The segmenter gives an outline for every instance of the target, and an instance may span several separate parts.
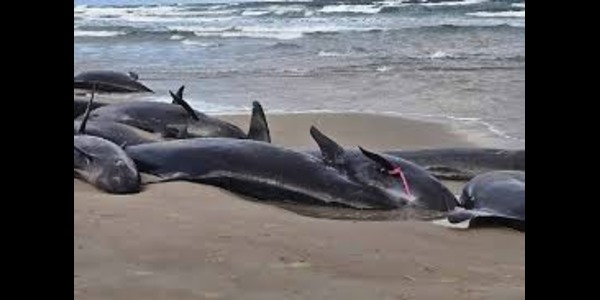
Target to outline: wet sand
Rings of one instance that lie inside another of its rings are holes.
[[[140,194],[128,196],[107,195],[80,181],[74,179],[74,299],[524,299],[525,234],[508,229],[492,228],[461,230],[441,227],[425,221],[374,221],[334,220],[310,217],[271,205],[248,200],[217,188],[182,182],[150,185]],[[267,111],[274,144],[304,149],[317,147],[308,135],[309,125],[314,124],[341,144],[351,147],[361,145],[375,150],[443,146],[474,146],[470,142],[440,125],[389,117],[355,114],[350,115],[326,114],[269,115]],[[247,129],[249,116],[222,116]],[[453,184],[452,189],[456,192],[461,184]]]

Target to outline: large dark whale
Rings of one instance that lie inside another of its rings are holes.
[[[126,74],[118,72],[101,70],[94,71],[89,71],[80,73],[74,77],[74,88],[81,89],[91,90],[95,88],[96,91],[112,93],[124,93],[145,92],[149,92],[153,93],[153,91],[138,81],[139,77],[136,73],[130,72]]]
[[[218,186],[251,197],[264,200],[288,200],[296,202],[325,205],[339,205],[360,209],[395,209],[408,206],[441,211],[449,211],[457,205],[456,200],[452,193],[435,178],[418,166],[402,159],[374,153],[360,148],[360,151],[347,151],[313,127],[310,132],[322,151],[322,158],[267,143],[248,140],[220,138],[189,139],[139,145],[126,147],[126,151],[136,163],[140,171],[160,177],[162,181],[183,180]]]
[[[521,171],[492,171],[477,176],[466,184],[459,199],[459,206],[447,216],[449,223],[458,223],[466,221],[470,221],[469,226],[484,224],[500,224],[521,230],[525,230],[525,172]]]
[[[74,172],[75,176],[106,192],[116,194],[134,193],[140,191],[141,183],[140,176],[136,166],[132,159],[126,154],[122,148],[112,142],[100,137],[86,135],[85,132],[87,117],[89,117],[90,108],[89,106],[85,117],[81,124],[79,134],[74,135]]]
[[[139,101],[119,103],[104,106],[93,110],[90,116],[90,120],[99,121],[108,121],[121,123],[164,136],[180,136],[189,138],[204,137],[223,137],[243,139],[250,139],[267,142],[271,141],[268,125],[262,107],[259,102],[254,100],[249,132],[245,133],[237,126],[194,110],[182,99],[175,94],[170,92],[178,104],[147,101]]]
[[[389,151],[383,151],[383,153],[405,159],[413,162],[423,167],[437,177],[441,179],[452,180],[469,180],[480,174],[496,170],[525,170],[525,149],[517,150],[486,148],[434,148],[430,149],[407,150]]]

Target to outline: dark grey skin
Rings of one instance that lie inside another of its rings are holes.
[[[138,81],[138,75],[132,72],[126,74],[118,72],[101,70],[91,71],[83,72],[75,76],[74,77],[74,88],[78,89],[93,90],[95,84],[95,90],[100,92],[115,93],[134,93],[147,92],[154,93],[151,89]]]
[[[88,101],[86,101],[75,99],[74,102],[74,118],[77,118],[83,115],[88,105]],[[92,110],[102,106],[109,105],[107,103],[97,102],[93,102],[91,108]]]
[[[466,184],[459,199],[459,208],[457,208],[448,215],[448,221],[451,223],[458,223],[471,219],[470,226],[482,224],[499,224],[525,231],[525,172],[521,171],[494,171],[478,175]]]
[[[85,134],[89,119],[94,97],[93,92],[78,131],[74,136],[74,174],[81,179],[106,192],[114,194],[121,194],[134,193],[140,191],[141,183],[140,175],[134,162],[125,152],[121,147],[110,141],[103,138]]]
[[[428,149],[396,151],[384,151],[385,154],[400,157],[420,165],[437,177],[441,179],[450,180],[469,180],[480,174],[496,170],[525,170],[525,150],[515,150],[484,148],[440,148],[438,149]]]
[[[439,179],[448,180],[467,181],[480,174],[496,170],[525,170],[525,150],[515,150],[484,148],[433,148],[431,149],[405,150],[382,151],[382,153],[387,155],[401,158],[412,162],[419,165]],[[319,155],[321,151],[315,150],[309,150],[305,152],[314,155]]]
[[[140,191],[141,181],[136,165],[123,149],[108,140],[98,137],[86,135],[74,135],[74,172],[77,177],[89,183],[99,189],[112,194],[123,194],[136,193]]]
[[[193,139],[172,141],[127,147],[126,151],[136,163],[141,172],[160,177],[164,181],[182,180],[218,186],[237,193],[259,199],[275,201],[281,200],[320,205],[342,206],[360,209],[380,209],[385,210],[396,209],[408,206],[434,210],[449,211],[455,207],[456,199],[440,182],[418,166],[401,159],[377,154],[363,149],[359,152],[353,151],[346,151],[313,127],[310,133],[323,151],[323,158],[261,142],[248,140],[217,138]],[[387,167],[381,160],[385,160],[389,164],[401,166],[410,184],[411,194],[408,194],[402,181],[394,175],[389,174]]]
[[[161,134],[168,131],[169,126],[173,128],[178,127],[183,130],[187,127],[190,137],[202,137],[223,136],[235,138],[245,138],[246,136],[241,129],[233,125],[217,119],[211,118],[202,114],[202,118],[198,121],[191,119],[188,113],[181,106],[169,103],[142,101],[119,103],[95,109],[90,116],[91,120],[100,121],[107,121],[123,123],[147,131]]]
[[[257,101],[253,101],[253,110],[248,134],[244,133],[240,128],[232,124],[206,115],[200,112],[191,109],[187,103],[181,99],[179,104],[156,102],[142,101],[119,103],[98,108],[92,111],[89,120],[116,122],[132,126],[150,132],[156,133],[162,136],[177,136],[189,138],[224,137],[242,139],[252,139],[267,142],[271,141],[268,125],[262,107]],[[178,95],[171,93],[174,98]]]
[[[169,139],[169,136],[161,136],[127,125],[119,123],[106,121],[87,121],[85,132],[88,135],[100,137],[110,141],[122,147],[126,146],[130,146],[147,143],[161,142]],[[74,122],[74,134],[78,134],[82,121],[76,120]]]
[[[161,136],[124,124],[108,121],[90,121],[89,119],[91,112],[94,108],[94,91],[87,103],[86,109],[81,121],[79,120],[74,120],[74,134],[84,134],[100,137],[112,142],[122,147],[129,145],[133,145],[163,141],[169,136]]]

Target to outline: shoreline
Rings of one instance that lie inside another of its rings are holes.
[[[266,109],[265,113],[271,129],[274,140],[285,146],[290,146],[305,149],[311,142],[301,135],[303,128],[308,136],[308,129],[310,125],[315,125],[324,130],[331,129],[329,135],[335,139],[336,135],[341,136],[340,144],[351,146],[362,143],[371,146],[375,150],[408,150],[435,147],[462,147],[466,148],[481,147],[512,149],[525,149],[525,141],[514,138],[508,139],[491,131],[479,124],[474,124],[469,121],[453,121],[448,118],[405,116],[400,113],[344,112],[329,111],[325,112],[270,112]],[[243,130],[247,129],[251,111],[247,113],[211,114],[209,115],[234,123]],[[292,122],[298,125],[284,131],[276,129],[281,123]],[[350,128],[340,129],[338,123],[344,123]],[[369,135],[369,131],[378,133],[376,137]],[[355,135],[348,135],[351,131]],[[356,124],[365,126],[361,128]]]
[[[441,130],[449,131],[459,139],[467,142],[467,146],[515,149],[521,149],[525,147],[525,140],[511,136],[487,122],[476,118],[464,118],[451,116],[396,112],[392,111],[361,111],[307,110],[295,111],[271,110],[264,106],[266,116],[268,121],[289,118],[318,121],[322,119],[336,119],[348,117],[364,120],[371,120],[380,119],[387,120],[396,119],[403,124],[413,127],[413,124],[421,123],[431,125],[430,128],[443,127]],[[195,109],[213,117],[229,121],[237,125],[243,130],[247,130],[249,120],[252,110],[250,106],[244,108],[239,111],[227,112],[204,111],[199,107],[194,106]],[[136,99],[140,95],[118,95],[104,94],[99,98],[97,94],[96,102],[106,103],[110,104],[133,101],[157,101],[152,99],[152,95],[146,95]],[[89,96],[75,96],[77,100],[85,101],[89,100]],[[453,145],[448,142],[444,145]]]

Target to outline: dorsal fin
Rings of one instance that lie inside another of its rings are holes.
[[[269,127],[265,116],[264,111],[261,105],[258,101],[253,101],[253,107],[248,134],[248,139],[270,143],[271,143],[271,139]]]
[[[380,155],[376,153],[366,150],[363,148],[359,146],[359,148],[363,155],[364,155],[375,162],[380,166],[385,169],[389,171],[395,169],[395,166],[389,161]]]
[[[173,103],[182,106],[190,116],[193,120],[198,121],[200,120],[197,114],[196,113],[187,102],[183,100],[183,98],[169,90],[170,95],[173,99]]]
[[[335,164],[340,164],[344,162],[344,149],[334,141],[319,131],[315,126],[311,126],[310,133],[313,138],[318,145],[321,151],[322,156],[327,162]]]
[[[183,99],[183,94],[185,87],[183,84],[177,91],[175,94],[179,98]],[[178,104],[178,102],[173,97],[172,104]]]
[[[91,112],[91,108],[95,95],[96,85],[97,84],[93,83],[93,87],[91,96],[85,111],[84,116],[81,122],[79,130],[79,134],[85,134],[85,130],[88,119]]]

